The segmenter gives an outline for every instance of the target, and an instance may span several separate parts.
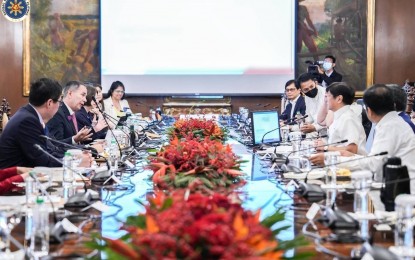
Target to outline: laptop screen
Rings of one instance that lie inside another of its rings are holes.
[[[273,143],[280,142],[281,140],[279,119],[279,115],[277,111],[273,110],[267,111],[256,111],[252,112],[251,116],[252,120],[253,136],[253,141],[254,145],[264,143]]]

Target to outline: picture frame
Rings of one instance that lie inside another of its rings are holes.
[[[356,89],[356,97],[362,97],[364,90],[373,84],[374,76],[374,37],[375,15],[375,0],[298,0],[297,55],[296,53],[297,65],[296,76],[306,72],[310,63],[305,62],[323,61],[326,55],[333,55],[336,59],[336,71],[343,75],[343,81]]]
[[[29,95],[31,81],[44,77],[55,79],[63,86],[70,80],[74,80],[94,82],[99,82],[100,78],[99,49],[99,0],[85,0],[81,6],[75,1],[37,0],[32,0],[30,13],[27,18],[23,21],[23,96]]]

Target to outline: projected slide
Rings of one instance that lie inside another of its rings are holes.
[[[292,78],[294,74],[294,21],[295,1],[289,0],[153,0],[101,0],[101,63],[102,83],[106,90],[114,79],[127,81],[127,90],[138,88],[137,93],[157,92],[164,93],[258,93],[275,93],[279,82]],[[253,87],[257,82],[261,88]]]

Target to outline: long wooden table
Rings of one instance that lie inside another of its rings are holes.
[[[91,186],[91,188],[100,192],[101,199],[110,209],[102,213],[92,209],[81,213],[79,218],[71,218],[74,224],[83,226],[83,235],[75,234],[66,235],[66,239],[62,244],[51,245],[50,249],[51,255],[61,256],[93,254],[92,250],[85,247],[84,242],[89,240],[90,233],[97,232],[106,237],[117,238],[124,234],[123,231],[119,231],[120,222],[128,216],[144,212],[144,207],[136,202],[136,200],[145,201],[146,197],[153,194],[153,185],[149,179],[151,172],[143,169],[144,158],[135,162],[140,167],[141,171],[123,172],[121,177],[122,183],[121,190],[110,186]],[[277,208],[283,207],[287,215],[285,222],[293,227],[280,234],[280,239],[289,240],[302,233],[303,226],[309,221],[304,216],[312,203],[294,193],[292,189],[286,192],[285,187],[286,181],[280,175],[268,171],[271,164],[267,161],[263,161],[249,149],[231,138],[229,142],[232,146],[235,153],[248,162],[243,165],[243,170],[247,175],[248,184],[239,190],[244,198],[243,206],[247,209],[254,210],[261,210],[261,217],[263,218],[273,213]],[[330,242],[321,244],[328,249],[335,251],[344,256],[350,256],[352,250],[356,250],[361,244],[350,244]],[[353,211],[353,194],[342,192],[336,195],[336,206],[340,209],[347,211]],[[374,243],[385,246],[391,245],[393,241],[393,232],[376,232],[371,228],[371,236]],[[314,239],[309,238],[310,244],[295,251],[310,251],[315,253],[314,259],[333,259],[332,255],[317,251]],[[12,235],[24,245],[24,220],[20,225],[13,230]],[[327,236],[332,232],[321,224],[317,224],[320,236]],[[70,214],[71,212],[59,209],[58,215]],[[58,194],[62,192],[60,188],[56,187],[53,193]],[[320,200],[318,204],[327,205],[327,200]],[[89,216],[97,216],[91,220]],[[79,214],[74,210],[72,214]],[[288,252],[289,255],[296,252]]]

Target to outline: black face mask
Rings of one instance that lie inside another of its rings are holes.
[[[316,96],[318,92],[318,90],[316,86],[315,88],[311,90],[306,93],[303,93],[308,97],[312,98],[316,97]]]

